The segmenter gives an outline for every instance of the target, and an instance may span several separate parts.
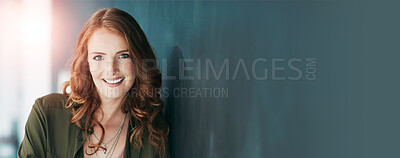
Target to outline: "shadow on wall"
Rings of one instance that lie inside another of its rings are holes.
[[[171,148],[170,149],[171,154],[172,158],[177,156],[174,151],[179,151],[179,146],[180,148],[181,144],[176,144],[180,142],[175,142],[176,138],[180,134],[177,132],[182,130],[177,129],[177,125],[181,124],[182,119],[181,113],[178,111],[182,110],[182,106],[181,101],[179,97],[174,97],[174,95],[168,95],[165,99],[165,108],[164,115],[166,119],[166,120],[170,126],[169,143]],[[182,66],[179,62],[180,59],[183,59],[183,57],[181,49],[177,46],[175,46],[169,56],[167,61],[168,61],[167,69],[166,69],[168,73],[164,72],[165,73],[169,76],[179,76],[179,70],[181,70]],[[168,90],[168,94],[172,94],[173,89],[178,88],[182,86],[181,80],[177,79],[171,79],[167,80],[163,80],[166,81],[164,85],[165,85],[166,90]]]

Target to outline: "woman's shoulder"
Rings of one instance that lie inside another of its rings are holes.
[[[37,98],[33,106],[33,108],[35,108],[39,109],[44,112],[52,112],[61,110],[62,111],[66,110],[65,108],[65,104],[68,98],[68,96],[58,93],[53,93]]]
[[[65,108],[65,104],[68,97],[57,93],[53,93],[37,98],[32,108],[25,127],[25,136],[17,154],[21,157],[26,157],[30,155],[35,155],[39,157],[45,157],[45,155],[56,155],[63,157],[67,156],[63,156],[66,147],[65,144],[70,144],[74,143],[76,136],[79,131],[79,128],[75,126],[70,126],[71,113],[69,109]],[[60,140],[66,142],[64,143],[60,143]]]

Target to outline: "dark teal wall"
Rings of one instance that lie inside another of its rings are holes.
[[[72,29],[73,33],[69,34],[54,33],[53,38],[67,37],[66,43],[54,49],[53,72],[59,71],[71,54],[73,45],[82,25],[96,9],[107,7],[116,7],[131,13],[143,28],[161,63],[163,59],[166,64],[160,66],[165,76],[178,76],[181,69],[190,67],[194,70],[185,71],[185,75],[196,76],[194,80],[163,80],[163,87],[168,96],[163,97],[166,103],[165,115],[171,126],[171,146],[174,157],[239,157],[306,158],[355,158],[396,157],[400,156],[397,150],[400,146],[399,128],[397,123],[399,119],[399,73],[398,69],[399,35],[398,4],[383,2],[295,1],[196,1],[151,1],[96,1],[53,1],[53,11],[68,20],[55,19],[54,25],[61,25],[57,29]],[[173,88],[193,88],[197,90],[203,88],[222,88],[228,90],[228,97],[207,97],[173,96]],[[222,77],[218,79],[206,67],[207,61],[211,62],[217,71],[223,70]],[[253,75],[252,66],[256,60],[265,60],[256,65]],[[179,63],[180,59],[193,59],[193,62]],[[266,68],[268,79],[256,79],[264,74]],[[229,61],[228,70],[223,67],[225,59]],[[317,75],[315,80],[308,79],[306,75]],[[206,79],[207,69],[211,77]],[[315,63],[308,61],[311,57]]]

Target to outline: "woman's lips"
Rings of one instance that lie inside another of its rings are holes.
[[[124,79],[124,77],[118,77],[120,78],[105,79],[102,80],[109,86],[112,87],[116,87],[120,85]]]

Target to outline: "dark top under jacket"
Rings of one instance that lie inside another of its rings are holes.
[[[84,131],[82,130],[74,124],[69,123],[72,117],[72,114],[70,109],[65,108],[65,104],[68,98],[62,94],[54,93],[37,99],[34,104],[25,127],[25,136],[18,150],[18,157],[56,158],[84,158],[83,145],[86,139],[85,136]],[[128,132],[127,133],[124,154],[124,158],[154,158],[158,157],[158,152],[154,146],[149,143],[148,139],[143,139],[143,146],[140,150],[128,141],[132,132]],[[165,133],[167,125],[162,116],[155,118],[155,123],[156,127],[163,129]],[[134,117],[131,115],[128,130],[129,131],[134,127]],[[166,157],[170,157],[168,141],[166,147]]]

